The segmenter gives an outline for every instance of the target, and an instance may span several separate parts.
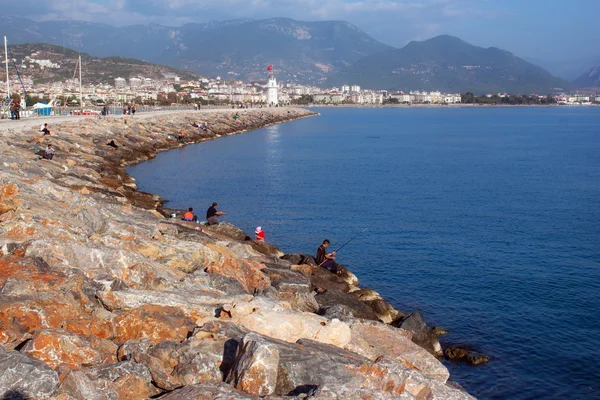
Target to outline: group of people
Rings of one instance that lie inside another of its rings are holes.
[[[13,101],[10,105],[10,118],[13,120],[20,120],[20,111],[21,107],[19,103],[17,101]]]
[[[206,217],[207,221],[206,225],[219,225],[219,217],[226,214],[225,212],[217,210],[218,202],[213,202],[206,212]],[[182,220],[192,222],[198,222],[198,215],[194,214],[194,210],[191,206],[183,215]],[[255,240],[263,242],[265,239],[265,233],[261,226],[258,226],[255,230]]]
[[[55,151],[51,144],[49,142],[47,145],[45,149],[41,149],[40,141],[37,137],[35,140],[34,147],[34,154],[40,156],[40,159],[45,159],[52,160],[54,156],[55,152]]]
[[[219,217],[226,214],[225,212],[217,210],[218,203],[214,201],[208,209],[206,213],[206,217],[207,221],[206,225],[217,225],[219,222]],[[183,214],[182,220],[187,221],[198,222],[198,216],[194,214],[192,206],[190,207],[187,212]]]
[[[134,115],[136,111],[136,106],[135,104],[131,105],[130,104],[126,104],[123,108],[123,115]]]
[[[206,132],[207,130],[208,132],[208,121],[206,120],[203,122],[195,122],[191,124],[192,127],[197,128]]]

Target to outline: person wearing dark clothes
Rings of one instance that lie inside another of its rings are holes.
[[[225,214],[225,212],[217,211],[216,207],[219,205],[215,202],[213,202],[212,206],[208,208],[206,217],[207,219],[207,225],[216,225],[220,222],[219,221],[218,217]]]
[[[43,132],[45,137],[45,135],[50,135],[50,132],[48,128],[48,124],[46,123],[44,123],[40,128],[40,132]]]
[[[316,258],[316,263],[320,266],[329,270],[330,272],[337,273],[337,266],[335,262],[335,258],[336,252],[326,253],[326,248],[330,245],[330,241],[327,239],[325,239],[320,247],[318,248]]]

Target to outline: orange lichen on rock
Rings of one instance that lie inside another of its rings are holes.
[[[149,305],[145,305],[128,312],[114,319],[114,323],[116,331],[115,342],[122,343],[131,339],[149,339],[151,343],[156,344],[164,340],[170,340],[180,342],[186,339],[188,335],[195,327],[194,321],[190,318],[181,310],[177,308],[168,306]]]

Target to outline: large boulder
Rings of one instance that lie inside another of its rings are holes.
[[[269,279],[262,271],[265,265],[253,261],[237,258],[235,254],[230,250],[220,246],[208,244],[207,246],[212,250],[222,255],[220,260],[212,263],[206,268],[206,272],[223,275],[237,280],[244,288],[248,293],[253,294],[269,287],[271,283]]]
[[[368,321],[354,321],[350,323],[352,335],[352,340],[345,348],[358,354],[360,354],[373,361],[382,356],[385,356],[400,363],[407,368],[411,368],[419,371],[425,375],[433,378],[442,382],[446,382],[449,377],[449,373],[447,369],[439,360],[424,349],[411,341],[412,333],[386,324]]]
[[[233,225],[228,222],[221,222],[216,225],[207,225],[202,228],[207,232],[220,238],[227,239],[231,239],[238,242],[242,242],[248,238],[249,239],[251,238],[247,235],[239,228]]]
[[[272,264],[269,264],[263,271],[271,280],[272,287],[264,291],[263,295],[272,299],[286,301],[291,305],[293,309],[300,311],[315,312],[319,311],[319,305],[316,300],[311,289],[310,281],[303,274],[281,266]]]
[[[222,382],[220,383],[210,383],[187,386],[181,388],[173,391],[159,398],[161,400],[250,400],[257,399],[256,397],[252,397]]]
[[[379,320],[379,319],[373,310],[368,306],[353,296],[340,290],[330,289],[316,295],[315,298],[319,306],[323,313],[331,307],[338,305],[344,306],[351,311],[354,318],[374,320]]]
[[[279,350],[277,345],[266,340],[256,333],[249,333],[243,339],[238,351],[235,363],[228,376],[227,381],[237,388],[252,395],[263,396],[273,394],[276,390],[279,361]]]
[[[235,305],[230,311],[232,322],[240,325],[249,330],[271,337],[290,342],[295,342],[300,339],[310,339],[342,347],[350,343],[350,330],[347,324],[337,320],[329,320],[311,313],[294,311],[286,302],[276,302],[256,296],[252,301]]]
[[[116,361],[116,353],[117,347],[113,343],[103,339],[89,338],[80,335],[72,334],[61,329],[43,329],[36,332],[32,339],[26,343],[22,350],[23,353],[40,360],[54,369],[62,365],[72,369],[79,369],[84,365],[90,366],[97,365],[106,362]]]
[[[389,324],[406,315],[404,314],[394,308],[391,304],[381,297],[380,293],[368,288],[363,288],[361,289],[353,290],[349,293],[368,306],[374,312],[378,319],[385,323]]]
[[[114,319],[114,324],[116,331],[115,342],[122,343],[131,339],[149,339],[152,344],[156,344],[164,340],[169,340],[181,342],[186,339],[188,335],[196,326],[194,321],[190,318],[181,310],[174,307],[151,305],[145,305],[122,314]]]
[[[118,399],[116,391],[112,387],[104,385],[96,381],[92,381],[83,371],[76,370],[68,373],[61,383],[58,392],[59,395],[68,395],[74,399],[79,400],[114,400]]]
[[[5,352],[0,346],[0,397],[3,399],[23,399],[27,398],[44,399],[48,399],[55,393],[59,386],[59,379],[58,374],[45,364],[38,360],[16,351],[11,351]]]
[[[152,378],[150,372],[147,367],[141,364],[130,361],[124,361],[118,363],[101,366],[88,371],[89,375],[96,380],[111,382],[120,399],[144,400],[161,393],[152,383]]]
[[[223,304],[228,303],[234,304],[238,302],[246,302],[251,300],[252,296],[247,294],[239,295],[224,296],[220,294],[210,293],[186,289],[185,292],[165,291],[135,290],[129,290],[101,291],[97,292],[97,296],[104,306],[111,311],[126,310],[132,310],[145,305],[153,305],[178,308],[185,312],[185,314],[194,320],[206,320],[211,319],[217,314],[217,310],[221,308]]]
[[[314,394],[314,398],[331,400],[341,398],[364,399],[420,399],[443,400],[475,400],[469,394],[430,377],[425,376],[413,368],[408,368],[386,357],[381,357],[373,362],[368,362],[358,366],[348,366],[349,379],[335,383],[326,383],[318,388]]]
[[[428,327],[424,321],[422,314],[418,311],[416,311],[406,317],[398,320],[393,325],[399,328],[412,332],[412,340],[417,344],[436,356],[442,356],[443,352],[437,336],[432,328]]]

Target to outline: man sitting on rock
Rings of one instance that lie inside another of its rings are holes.
[[[185,221],[188,221],[197,222],[198,220],[197,216],[193,214],[193,209],[191,206],[185,214],[184,214],[182,219]]]
[[[225,212],[217,211],[216,207],[218,206],[217,202],[213,202],[212,206],[207,210],[207,216],[206,214],[207,221],[207,225],[216,225],[220,222],[219,221],[218,217],[225,214]]]
[[[316,257],[316,262],[318,265],[327,269],[331,272],[337,274],[338,270],[337,265],[335,262],[335,258],[336,252],[326,253],[326,248],[330,245],[330,241],[326,238],[318,249]]]
[[[46,123],[45,123],[41,126],[40,127],[40,132],[43,132],[45,137],[45,135],[50,135],[50,132],[48,128],[48,124]]]
[[[40,155],[45,159],[52,160],[55,152],[51,144],[50,145],[49,143],[44,151],[40,151]]]

